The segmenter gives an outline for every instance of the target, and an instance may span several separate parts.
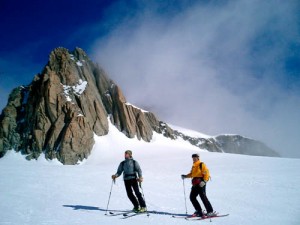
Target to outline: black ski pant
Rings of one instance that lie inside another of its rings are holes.
[[[135,207],[137,208],[138,206],[142,207],[146,207],[146,205],[141,193],[140,192],[137,180],[135,179],[129,179],[124,181],[127,194],[128,197],[134,206]],[[134,196],[133,192],[134,190],[135,194]]]
[[[190,196],[190,200],[192,203],[196,211],[197,210],[201,216],[202,212],[202,210],[200,205],[197,199],[197,196],[200,195],[200,197],[206,209],[207,213],[212,212],[213,212],[213,210],[212,206],[207,197],[206,192],[206,185],[203,187],[198,186],[200,185],[193,185],[191,191]]]

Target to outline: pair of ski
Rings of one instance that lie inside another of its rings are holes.
[[[219,214],[212,216],[198,217],[190,215],[184,216],[171,216],[174,218],[182,218],[188,220],[203,220],[210,219],[214,218],[223,217],[229,216],[229,214]]]
[[[139,212],[128,211],[124,212],[118,212],[120,213],[113,212],[109,212],[109,214],[107,215],[112,216],[118,216],[122,215],[123,217],[120,219],[125,219],[139,215],[146,214],[148,215],[146,216],[150,216],[148,212]]]
[[[108,215],[109,216],[124,216],[120,219],[125,219],[139,215],[146,214],[147,214],[148,218],[150,216],[149,212],[136,212],[130,211],[116,212],[112,212],[110,211]],[[188,220],[203,220],[216,218],[221,217],[225,217],[230,215],[228,214],[221,214],[217,213],[219,214],[212,216],[201,217],[197,217],[190,215],[174,215],[171,217],[176,218],[182,218]]]

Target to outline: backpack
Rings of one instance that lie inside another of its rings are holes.
[[[200,165],[199,166],[202,173],[202,166],[204,162],[200,162]],[[207,167],[207,171],[210,181],[211,179],[211,175],[210,177],[209,169]]]
[[[134,174],[125,174],[124,172],[124,177],[133,176],[137,177],[136,172],[136,162],[133,158],[133,164]],[[122,167],[124,168],[125,161],[122,161]]]
[[[136,171],[136,162],[133,158],[132,161],[133,159],[134,171]],[[124,167],[125,161],[122,161],[122,167]],[[201,168],[200,167],[200,169],[201,169]]]
[[[200,166],[199,164],[200,170],[202,170],[202,166],[203,162],[200,162]]]

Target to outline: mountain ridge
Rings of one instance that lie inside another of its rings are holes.
[[[44,152],[46,159],[57,159],[64,164],[74,164],[87,158],[90,154],[95,141],[93,135],[103,136],[108,134],[108,120],[129,138],[136,138],[150,143],[154,132],[161,133],[167,138],[176,139],[180,137],[201,149],[205,149],[209,151],[272,156],[279,156],[276,152],[261,143],[251,139],[247,140],[241,136],[209,138],[199,138],[191,137],[171,128],[168,124],[160,120],[152,113],[139,108],[128,103],[119,86],[111,80],[102,68],[91,61],[82,49],[76,47],[73,52],[61,47],[55,49],[50,53],[48,62],[41,73],[37,74],[29,85],[15,88],[9,96],[8,103],[0,115],[0,157],[4,156],[7,151],[13,149],[26,155],[28,159],[36,159]],[[259,150],[251,150],[253,145],[260,146]],[[237,143],[242,143],[242,147]]]

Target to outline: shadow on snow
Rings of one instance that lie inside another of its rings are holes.
[[[94,211],[99,210],[97,211],[108,212],[106,211],[112,212],[116,212],[123,213],[130,212],[133,210],[127,210],[109,209],[107,210],[105,209],[93,206],[75,205],[63,205],[63,207],[66,207],[73,208],[73,210],[83,210]],[[153,214],[163,215],[178,216],[186,216],[187,214],[170,213],[170,212],[157,211],[151,210],[153,211],[147,211],[148,213]]]

